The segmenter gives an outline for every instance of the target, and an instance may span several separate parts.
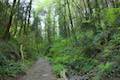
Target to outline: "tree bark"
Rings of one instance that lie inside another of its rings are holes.
[[[3,39],[6,39],[10,37],[10,33],[9,33],[11,25],[12,25],[13,15],[14,17],[14,11],[15,5],[17,0],[14,0],[13,3],[11,10],[11,15],[10,13],[9,21],[7,25],[8,26],[4,26],[6,27],[3,37]]]
[[[31,10],[32,4],[32,0],[30,0],[29,7],[28,18],[28,27],[29,27],[31,14]]]
[[[72,17],[70,6],[69,1],[67,0],[67,4],[69,13],[69,17],[71,26],[71,28],[75,41],[77,41],[76,32],[75,34],[74,27]]]

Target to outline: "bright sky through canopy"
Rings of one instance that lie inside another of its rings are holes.
[[[49,6],[53,1],[54,0],[33,0],[33,7],[34,9],[38,9]],[[21,1],[29,2],[31,0],[23,0]],[[14,0],[10,0],[11,4],[13,1]]]
[[[40,9],[44,7],[48,7],[53,1],[54,0],[34,0],[33,3],[33,8],[36,9]]]

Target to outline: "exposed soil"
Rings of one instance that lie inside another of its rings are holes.
[[[44,59],[39,59],[32,67],[22,79],[19,80],[57,80],[53,74],[52,72],[52,68],[48,61]]]

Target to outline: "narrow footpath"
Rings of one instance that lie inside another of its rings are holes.
[[[48,61],[44,59],[39,59],[27,73],[27,75],[26,75],[21,79],[24,80],[56,80],[56,79],[52,72],[52,68]]]

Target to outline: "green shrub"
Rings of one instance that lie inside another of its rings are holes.
[[[110,26],[114,27],[118,26],[116,27],[120,26],[120,20],[119,22],[120,16],[119,18],[120,8],[106,8],[107,9],[103,10],[104,12],[104,14],[103,18],[104,16],[103,20],[105,21],[106,25]],[[107,27],[108,26],[106,26],[106,27]],[[110,27],[109,26],[109,28],[110,28]]]
[[[24,71],[24,66],[23,68],[22,63],[19,62],[9,61],[7,62],[2,66],[0,66],[0,76],[3,77],[8,76],[15,77],[17,73],[18,74],[22,74]]]
[[[97,68],[98,71],[97,72],[95,76],[95,77],[92,78],[92,80],[102,80],[106,77],[104,76],[111,72],[113,68],[113,64],[108,62],[107,63],[98,65]]]
[[[53,70],[57,76],[60,76],[61,70],[62,72],[65,68],[64,65],[60,64],[57,64],[53,65]]]

